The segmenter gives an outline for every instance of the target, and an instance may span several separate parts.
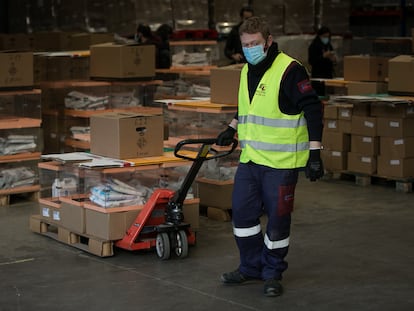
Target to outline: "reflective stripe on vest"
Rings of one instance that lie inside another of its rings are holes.
[[[246,228],[239,228],[233,227],[233,232],[236,237],[248,237],[256,235],[261,232],[261,228],[260,224],[257,225],[252,227]]]
[[[295,168],[304,167],[308,158],[309,152],[309,141],[306,122],[303,112],[296,115],[288,115],[281,112],[279,108],[279,92],[282,78],[284,73],[290,64],[295,60],[283,53],[279,53],[272,65],[263,76],[259,83],[251,102],[250,103],[247,78],[248,66],[243,67],[240,79],[239,100],[238,135],[242,149],[242,153],[239,161],[245,163],[249,161],[259,164],[275,168]]]
[[[264,243],[268,249],[272,250],[273,249],[277,249],[284,248],[289,246],[289,240],[290,238],[288,237],[282,240],[275,241],[271,241],[268,236],[269,235],[265,234]]]

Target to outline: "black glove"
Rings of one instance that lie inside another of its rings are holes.
[[[228,126],[227,129],[220,133],[217,138],[216,144],[220,146],[229,146],[233,141],[234,136],[236,132],[236,130],[230,126]]]
[[[310,181],[315,181],[318,179],[322,178],[324,174],[324,170],[322,161],[320,155],[320,151],[321,150],[318,149],[314,150],[310,150],[309,157],[306,167],[305,171],[306,177],[310,179]]]

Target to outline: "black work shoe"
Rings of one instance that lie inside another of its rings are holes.
[[[230,272],[229,272],[222,274],[221,279],[221,281],[225,284],[231,284],[233,285],[240,284],[244,283],[248,281],[257,280],[257,278],[252,277],[244,275],[237,269],[237,270]]]
[[[264,286],[264,295],[268,297],[276,297],[282,295],[283,291],[283,288],[279,281],[275,279],[268,279],[270,280],[266,280]]]

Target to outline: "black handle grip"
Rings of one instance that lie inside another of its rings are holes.
[[[238,141],[234,138],[230,149],[223,152],[221,152],[215,149],[211,148],[218,140],[215,138],[202,138],[200,139],[188,139],[178,142],[175,148],[174,153],[176,157],[193,161],[198,160],[196,159],[210,160],[226,156],[230,154],[237,148]],[[201,145],[201,146],[196,157],[191,157],[187,155],[180,154],[179,152],[184,146],[189,145]],[[210,152],[213,151],[214,153]]]

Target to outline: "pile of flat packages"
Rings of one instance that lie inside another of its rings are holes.
[[[185,81],[180,79],[178,80],[166,81],[161,85],[157,86],[156,92],[155,96],[161,98],[166,97],[169,95],[177,96],[200,97],[210,97],[211,90],[209,86],[197,84],[192,81]]]
[[[139,96],[139,91],[135,89],[129,92],[123,92],[111,93],[111,95],[101,96],[95,96],[88,94],[76,91],[72,91],[68,93],[65,97],[65,106],[67,109],[82,110],[102,110],[110,108],[134,107],[142,105]]]
[[[139,205],[144,205],[147,200],[152,192],[149,188],[141,185],[131,186],[119,180],[115,179],[109,179],[105,184],[101,184],[93,187],[92,186],[89,198],[92,202],[102,207],[108,208],[124,206]]]
[[[188,173],[188,167],[178,167],[174,169],[173,177],[166,174],[160,174],[158,181],[154,181],[154,185],[150,187],[141,184],[138,178],[132,180],[127,183],[114,178],[108,180],[104,183],[99,184],[91,188],[89,198],[92,202],[99,206],[106,208],[120,207],[124,206],[143,205],[148,201],[155,189],[163,188],[175,191],[179,189],[184,179],[184,175]],[[187,198],[194,198],[193,190],[190,186],[187,196]]]
[[[205,66],[209,65],[209,63],[208,54],[204,52],[198,52],[190,53],[183,50],[183,51],[176,53],[172,55],[172,66]]]
[[[27,152],[34,152],[37,146],[36,143],[36,136],[32,135],[9,135],[5,138],[0,136],[0,155],[9,155]]]
[[[81,92],[76,91],[72,91],[66,95],[64,100],[66,109],[83,110],[100,110],[107,109],[109,105],[109,96],[103,96],[99,97],[86,94]]]
[[[140,98],[140,93],[137,88],[130,92],[123,92],[111,93],[110,99],[110,103],[112,108],[118,108],[133,107],[142,106],[142,104]]]
[[[16,167],[18,168],[2,169],[0,172],[0,189],[8,189],[13,188],[33,185],[36,181],[36,177],[35,172],[31,169],[27,167]]]

